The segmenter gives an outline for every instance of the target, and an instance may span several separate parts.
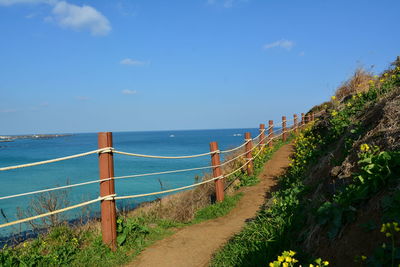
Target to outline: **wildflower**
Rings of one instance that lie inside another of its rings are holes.
[[[373,80],[369,80],[369,83],[372,84],[375,82]]]
[[[384,73],[384,76],[387,77],[388,75],[388,73]]]
[[[396,67],[396,70],[400,71],[400,67]]]
[[[309,264],[309,267],[314,267],[314,265],[313,264]]]
[[[284,267],[289,267],[289,264],[286,262],[285,262],[281,265]]]
[[[370,149],[369,145],[367,144],[363,144],[360,146],[360,150],[364,152],[371,150]]]
[[[329,262],[327,261],[323,261],[323,265],[326,266],[330,265],[329,264]]]
[[[367,258],[366,256],[362,255],[361,258],[361,260],[365,261]]]
[[[291,256],[293,256],[297,253],[295,252],[291,250],[290,249],[289,254]]]
[[[351,107],[353,105],[351,103],[347,103],[347,107]]]
[[[375,75],[373,76],[375,79],[379,77],[378,75]]]
[[[332,96],[331,98],[332,100],[336,100],[336,96]]]
[[[24,242],[23,245],[24,248],[27,247],[27,242]]]
[[[396,75],[392,75],[391,77],[392,79],[396,79]]]
[[[272,262],[270,262],[269,265],[269,267],[274,267],[274,263]]]
[[[385,80],[386,79],[380,79],[380,81],[382,84]]]
[[[284,261],[284,257],[282,256],[278,256],[278,260],[279,262],[283,262]]]
[[[387,236],[385,237],[391,237],[392,235],[392,234],[388,232],[389,233],[384,234]]]
[[[336,112],[335,110],[331,112],[331,114],[332,116],[336,116],[338,114],[337,111]]]
[[[362,96],[362,93],[359,93],[357,94],[359,98],[360,97]]]

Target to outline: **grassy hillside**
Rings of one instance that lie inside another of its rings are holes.
[[[322,266],[397,266],[400,262],[400,118],[400,58],[390,68],[379,76],[374,76],[366,71],[358,70],[348,81],[344,82],[330,101],[314,107],[312,111],[323,110],[323,115],[314,123],[297,136],[294,142],[294,152],[291,165],[284,176],[279,178],[279,189],[268,199],[256,218],[248,224],[242,232],[231,239],[222,250],[215,254],[212,266]]]

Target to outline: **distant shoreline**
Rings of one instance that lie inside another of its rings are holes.
[[[11,142],[18,139],[46,139],[62,137],[68,136],[72,136],[72,134],[32,134],[28,135],[20,135],[4,136],[0,136],[0,142]]]

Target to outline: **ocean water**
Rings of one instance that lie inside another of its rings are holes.
[[[244,132],[251,132],[253,137],[259,134],[258,129],[217,129],[215,130],[165,131],[137,132],[117,132],[113,133],[114,148],[121,151],[146,154],[171,156],[197,154],[209,152],[209,142],[217,141],[221,150],[232,148],[244,143]],[[97,154],[50,164],[0,172],[0,197],[10,195],[99,179]],[[13,142],[0,143],[0,167],[22,164],[51,159],[85,152],[97,149],[97,133],[87,133],[48,139],[20,139]],[[206,166],[210,166],[210,156],[188,159],[160,159],[140,158],[114,154],[114,160],[115,176],[119,176],[180,169]],[[120,196],[153,192],[193,184],[195,180],[195,176],[204,174],[204,170],[181,173],[115,180],[116,194]],[[33,196],[25,196],[11,199],[0,200],[0,224],[17,219],[17,209],[30,209],[30,203]],[[97,198],[99,194],[99,183],[72,188],[67,190],[70,205]],[[145,201],[149,201],[161,196],[156,196],[117,201],[117,207],[134,206]],[[28,229],[25,224],[0,229],[0,237]],[[78,209],[65,213],[65,219],[71,220],[79,216],[83,210]],[[95,214],[99,212],[100,203],[95,203],[89,206],[91,214]]]

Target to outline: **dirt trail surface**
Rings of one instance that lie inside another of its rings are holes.
[[[182,228],[171,236],[157,242],[143,251],[129,266],[162,267],[172,266],[177,267],[189,267],[208,266],[213,254],[235,234],[239,232],[245,224],[246,220],[253,218],[256,214],[260,207],[264,202],[266,193],[276,184],[276,177],[280,175],[289,164],[289,157],[292,152],[292,145],[285,145],[275,152],[272,158],[266,164],[261,174],[259,175],[261,182],[255,186],[242,188],[244,195],[237,205],[228,215],[212,220]]]

